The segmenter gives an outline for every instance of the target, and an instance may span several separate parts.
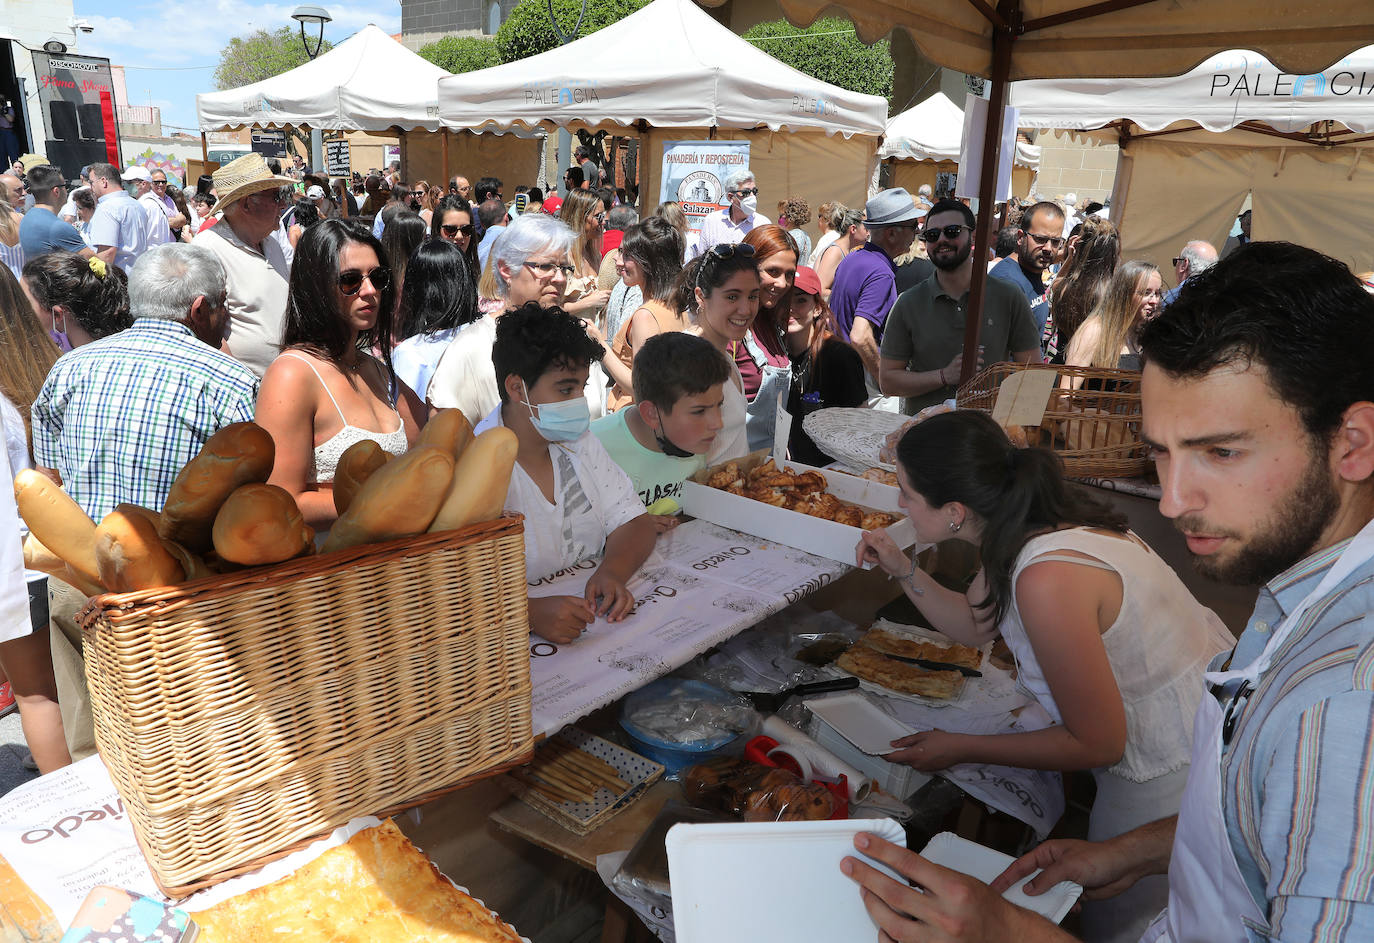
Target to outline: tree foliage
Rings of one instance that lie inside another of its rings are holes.
[[[884,39],[870,46],[862,42],[855,33],[852,22],[844,18],[826,17],[803,29],[793,26],[784,20],[761,23],[745,32],[742,37],[782,62],[821,81],[853,91],[891,98],[894,68],[888,40]]]
[[[219,90],[236,88],[279,75],[310,61],[297,30],[283,25],[274,31],[260,29],[246,36],[231,38],[221,52],[214,76],[215,87]],[[318,52],[323,54],[333,47],[326,39]]]
[[[479,70],[502,63],[496,40],[488,37],[468,37],[446,36],[439,40],[421,47],[417,53],[430,62],[455,74]]]
[[[561,43],[549,18],[549,0],[522,0],[513,9],[496,34],[496,42],[502,62],[511,62],[557,48]],[[586,0],[586,14],[576,38],[581,38],[622,19],[646,5],[650,0]],[[552,0],[552,6],[559,28],[565,36],[570,36],[577,25],[583,0]]]

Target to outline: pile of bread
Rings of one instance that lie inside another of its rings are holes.
[[[813,470],[799,472],[786,467],[780,468],[770,459],[745,473],[735,461],[729,462],[706,478],[706,484],[710,487],[779,507],[827,520],[867,530],[886,528],[897,521],[896,515],[868,509],[843,501],[826,490],[828,483],[823,473]]]
[[[292,494],[268,482],[276,453],[270,433],[252,422],[242,422],[218,430],[178,475],[161,510],[121,503],[97,524],[48,477],[30,470],[20,472],[14,483],[18,508],[31,532],[24,545],[25,566],[59,578],[89,595],[153,589],[248,567],[275,564],[316,552],[315,531],[305,523]],[[413,448],[395,459],[370,440],[357,442],[340,456],[332,494],[339,516],[318,552],[329,553],[368,543],[455,529],[501,515],[518,446],[514,433],[499,426],[476,437],[460,410],[449,408],[431,417]]]

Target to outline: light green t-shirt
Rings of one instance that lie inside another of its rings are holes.
[[[647,449],[636,440],[628,427],[626,419],[630,406],[595,421],[591,425],[591,430],[611,457],[629,476],[636,491],[647,508],[660,498],[668,497],[679,501],[683,481],[705,466],[705,455],[686,458],[673,457],[659,451]]]

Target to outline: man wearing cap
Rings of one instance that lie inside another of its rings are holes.
[[[97,201],[90,225],[91,242],[96,251],[96,257],[108,264],[116,265],[128,273],[138,258],[148,247],[148,217],[141,206],[124,190],[119,169],[108,163],[96,163],[90,167],[91,190]]]
[[[229,352],[261,377],[272,360],[279,354],[288,292],[289,265],[279,244],[270,237],[278,225],[283,204],[282,188],[294,184],[289,177],[272,175],[260,153],[249,153],[219,168],[213,175],[214,189],[219,198],[215,208],[223,213],[221,223],[196,235],[194,244],[207,247],[220,261],[226,270],[227,304],[230,318],[225,340]]]
[[[771,220],[763,214],[756,212],[758,189],[753,172],[747,168],[742,168],[728,176],[724,181],[725,193],[728,203],[726,207],[705,217],[687,256],[689,260],[702,254],[713,246],[720,244],[738,244],[753,228],[770,224]]]
[[[149,247],[165,244],[173,241],[171,231],[160,203],[153,193],[152,177],[147,168],[135,165],[126,168],[121,178],[124,183],[134,185],[134,196],[145,215],[148,230],[147,243]]]
[[[919,213],[905,188],[893,188],[879,193],[867,202],[865,225],[869,233],[869,240],[847,255],[836,268],[829,301],[841,338],[851,344],[863,359],[872,399],[879,398],[879,352],[888,315],[897,299],[895,259],[907,254],[913,242]],[[896,404],[876,403],[886,408],[895,408]]]

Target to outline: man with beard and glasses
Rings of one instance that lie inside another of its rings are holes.
[[[990,276],[1013,283],[1024,293],[1030,305],[1032,318],[1042,335],[1050,311],[1045,276],[1049,267],[1059,259],[1065,240],[1061,234],[1064,227],[1065,217],[1059,206],[1051,202],[1041,202],[1033,205],[1023,214],[1017,234],[1017,257],[1004,259],[989,270]]]
[[[881,345],[879,384],[884,395],[905,397],[903,411],[910,415],[954,396],[960,377],[968,295],[972,278],[974,214],[963,202],[947,199],[936,202],[925,219],[926,228],[920,234],[936,274],[901,295],[889,314]],[[980,333],[980,365],[1006,361],[1037,362],[1042,359],[1039,343],[1040,331],[1036,328],[1026,296],[1011,282],[991,278],[986,282],[983,304],[983,323]]]
[[[1144,437],[1155,453],[1163,494],[1159,509],[1181,529],[1200,572],[1235,584],[1262,582],[1255,609],[1235,649],[1214,659],[1195,722],[1193,755],[1181,812],[1106,842],[1048,841],[1020,859],[988,887],[872,837],[860,837],[855,846],[921,885],[919,893],[850,858],[842,867],[864,887],[870,915],[892,941],[1017,939],[1021,943],[1070,939],[1051,924],[1002,900],[999,892],[1037,868],[1045,868],[1026,888],[1034,896],[1067,879],[1081,883],[1089,900],[1111,897],[1145,876],[1169,871],[1169,906],[1142,941],[1361,941],[1374,939],[1374,602],[1374,362],[1374,300],[1341,262],[1289,243],[1255,243],[1189,280],[1174,302],[1142,330]]]

